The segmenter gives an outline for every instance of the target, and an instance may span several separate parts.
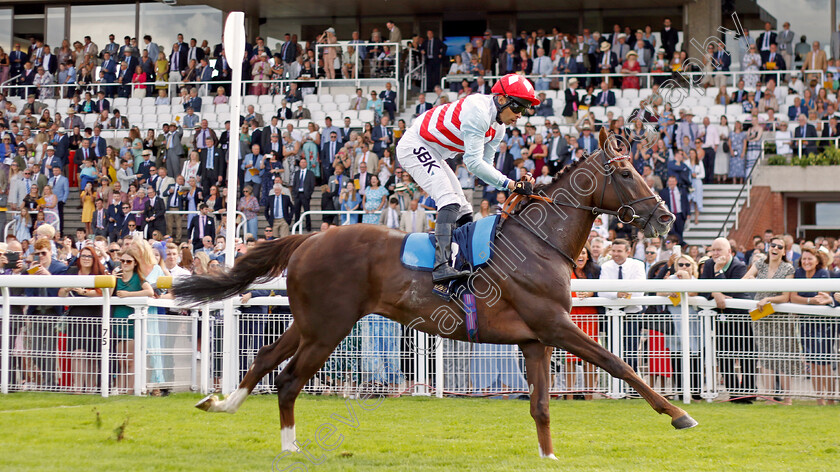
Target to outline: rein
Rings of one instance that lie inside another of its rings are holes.
[[[556,200],[540,195],[531,195],[511,194],[502,205],[502,220],[510,219],[526,229],[550,247],[563,256],[574,266],[577,261],[563,250],[537,233],[533,228],[516,218],[513,212],[517,204],[524,198],[541,201],[552,205],[568,207],[592,212],[594,215],[603,214],[614,216],[623,224],[631,224],[637,219],[641,219],[644,223],[643,230],[647,227],[653,214],[659,206],[659,204],[653,206],[649,213],[643,218],[636,212],[633,205],[652,198],[661,204],[661,198],[656,194],[651,195],[627,202],[627,195],[624,188],[618,184],[613,186],[621,204],[618,210],[610,210],[597,206],[589,206],[563,201]],[[620,155],[607,160],[605,152],[603,165],[605,170],[609,170],[612,163],[618,161],[630,159],[629,155]],[[613,172],[609,172],[607,179],[602,189],[600,201],[603,204],[607,187],[613,182]]]

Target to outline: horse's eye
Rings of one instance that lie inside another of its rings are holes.
[[[629,170],[625,170],[620,174],[625,178],[629,178],[631,177],[631,173]]]

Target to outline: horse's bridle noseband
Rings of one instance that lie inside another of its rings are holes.
[[[596,215],[603,214],[614,216],[623,224],[631,224],[638,218],[643,222],[642,231],[648,226],[654,213],[662,203],[662,198],[655,194],[629,201],[624,188],[620,185],[613,185],[620,204],[618,211],[609,210],[597,205],[593,206],[580,205],[570,202],[555,200],[551,198],[539,195],[530,195],[526,198],[538,200],[554,205],[569,207],[591,212]],[[502,210],[503,216],[516,222],[530,231],[574,264],[576,260],[548,240],[543,239],[534,229],[518,220],[507,209],[512,209],[518,199],[514,193],[508,200],[512,202],[510,206],[506,200]],[[602,165],[607,175],[607,179],[603,187],[600,199],[600,205],[603,205],[607,187],[613,183],[614,168],[610,167],[613,162],[631,159],[628,154],[622,154],[607,160],[606,152],[600,150],[603,155]],[[633,205],[653,198],[657,202],[645,217],[640,218]]]

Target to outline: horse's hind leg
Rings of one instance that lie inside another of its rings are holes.
[[[672,404],[646,384],[627,363],[598,344],[577,327],[569,318],[565,316],[559,329],[558,346],[563,348],[587,362],[594,364],[604,369],[612,376],[625,381],[641,395],[651,406],[656,412],[668,414],[672,419],[671,424],[678,429],[690,428],[697,425],[696,421],[680,408]]]
[[[209,395],[196,404],[197,408],[210,412],[222,412],[235,413],[239,407],[263,377],[272,371],[282,362],[292,356],[299,346],[300,334],[296,324],[292,323],[288,329],[274,343],[262,347],[258,352],[248,371],[240,383],[238,389],[221,402],[216,395]]]
[[[311,377],[322,367],[343,337],[337,339],[329,340],[312,340],[302,341],[298,350],[289,363],[277,377],[275,382],[277,387],[278,402],[281,425],[282,451],[298,451],[296,444],[294,410],[296,398]]]
[[[527,378],[530,388],[530,405],[531,414],[536,424],[540,457],[557,460],[554,454],[550,432],[549,395],[549,366],[550,358],[553,348],[536,342],[519,345],[525,359]]]

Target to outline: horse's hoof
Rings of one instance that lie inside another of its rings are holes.
[[[204,411],[211,411],[211,409],[218,401],[218,397],[214,394],[210,394],[197,403],[195,406],[197,408]]]
[[[686,414],[678,418],[673,419],[671,423],[674,428],[679,430],[692,428],[698,425],[698,422],[691,417],[687,414]]]

